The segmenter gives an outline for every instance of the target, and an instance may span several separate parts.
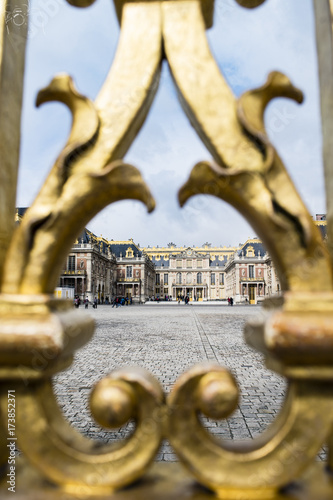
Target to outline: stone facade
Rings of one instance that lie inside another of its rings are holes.
[[[99,238],[86,229],[81,236],[77,240],[73,246],[68,256],[62,272],[59,279],[59,288],[74,288],[74,293],[79,296],[82,300],[87,297],[92,302],[96,296],[99,303],[110,302],[116,293],[117,264],[116,257],[111,251],[107,241],[103,238]]]
[[[166,247],[146,247],[142,249],[155,265],[156,275],[154,294],[155,298],[176,300],[180,296],[189,296],[190,301],[225,300],[231,296],[235,303],[246,303],[255,304],[273,295],[281,295],[281,285],[271,257],[267,252],[259,238],[249,238],[244,244],[237,247],[212,247],[208,242],[200,247],[178,247],[172,242]],[[324,240],[326,237],[326,217],[323,213],[315,216],[314,222],[320,231]]]
[[[143,303],[152,296],[154,292],[155,272],[154,264],[142,250],[131,240],[125,241],[116,241],[110,240],[109,247],[116,258],[117,266],[116,289],[116,296],[121,297],[126,297],[134,302]]]
[[[236,303],[246,302],[254,304],[268,296],[275,295],[280,293],[280,285],[272,281],[272,276],[277,276],[270,258],[259,239],[249,239],[234,255],[226,264],[225,269],[227,277],[227,295],[232,297]],[[270,286],[268,286],[268,274],[270,277]]]
[[[168,298],[174,300],[187,295],[191,301],[221,300],[226,299],[226,282],[224,268],[229,257],[230,259],[236,250],[234,247],[212,247],[207,243],[200,247],[176,247],[173,243],[166,247],[147,247],[143,249],[155,266],[156,274],[154,294],[155,298],[163,299]]]
[[[247,302],[253,304],[272,294],[280,293],[280,288],[278,282],[267,286],[268,274],[277,279],[273,265],[259,238],[250,239],[243,245],[239,247],[212,247],[207,243],[201,247],[178,248],[171,244],[167,248],[149,247],[144,249],[154,263],[156,271],[155,296],[161,299],[170,298],[175,301],[179,296],[183,297],[187,295],[191,301],[224,300],[231,296],[236,303]]]
[[[111,303],[115,297],[122,297],[130,299],[134,302],[143,303],[154,294],[155,271],[153,263],[132,240],[124,241],[109,241],[102,237],[98,237],[86,229],[75,243],[67,259],[59,279],[59,288],[75,288],[75,294],[83,300],[86,296],[91,301],[96,297],[99,303]]]
[[[235,303],[246,303],[255,304],[267,297],[281,294],[281,288],[278,276],[271,258],[259,238],[248,239],[244,244],[237,247],[213,247],[208,242],[199,247],[178,247],[172,242],[166,247],[149,247],[142,248],[132,240],[120,241],[109,240],[95,235],[86,228],[72,248],[59,279],[59,288],[74,288],[74,293],[83,299],[87,296],[91,302],[96,296],[99,303],[110,302],[116,297],[126,297],[137,303],[143,303],[149,299],[176,300],[180,297],[188,296],[190,301],[222,301],[231,296]],[[318,214],[314,222],[325,240],[327,223],[325,214]],[[19,223],[26,209],[22,208],[16,211],[16,221]]]

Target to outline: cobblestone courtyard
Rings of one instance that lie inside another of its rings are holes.
[[[138,365],[146,368],[159,380],[167,394],[183,372],[196,363],[209,360],[230,368],[236,377],[241,388],[241,397],[238,409],[228,420],[217,422],[205,419],[205,424],[214,435],[227,440],[238,439],[251,439],[265,430],[275,417],[279,410],[284,397],[285,387],[284,380],[266,369],[261,355],[252,350],[245,344],[242,333],[245,322],[255,315],[260,314],[260,306],[240,306],[228,307],[220,304],[216,305],[153,304],[148,305],[113,308],[109,306],[99,306],[97,310],[89,309],[89,313],[96,318],[96,330],[93,340],[76,354],[75,361],[71,368],[57,377],[56,388],[57,396],[65,414],[72,424],[87,436],[104,442],[121,438],[129,433],[132,427],[131,422],[118,432],[102,430],[91,418],[88,408],[88,398],[93,384],[114,369],[130,365]],[[177,460],[169,444],[165,442],[156,460]],[[80,308],[77,314],[85,314],[84,310]],[[325,457],[322,451],[320,458]]]

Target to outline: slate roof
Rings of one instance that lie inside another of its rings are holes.
[[[30,207],[18,207],[16,210],[18,215],[21,217],[23,217],[23,216],[28,209]]]
[[[109,245],[111,252],[117,256],[115,257],[126,257],[126,251],[130,248],[132,249],[134,257],[142,257],[143,253],[141,250],[139,250],[135,244],[130,242],[123,243],[119,244],[120,243],[114,243],[110,242]]]
[[[151,260],[158,269],[164,268],[168,268],[170,264],[170,259],[165,259],[164,256],[161,256],[160,259],[156,259],[156,256],[152,256]]]
[[[220,260],[218,256],[217,258],[216,255],[214,259],[210,259],[209,264],[210,267],[214,267],[218,266],[220,267],[224,267],[228,260],[227,256],[223,256],[223,260]]]
[[[318,228],[320,232],[323,239],[325,239],[327,235],[327,225],[321,224],[316,224],[316,225]]]
[[[238,255],[240,256],[244,255],[245,258],[249,247],[252,247],[254,251],[254,255],[255,257],[259,257],[259,256],[263,257],[267,252],[262,242],[258,239],[258,241],[252,240],[247,241],[241,248],[241,249],[237,251]]]
[[[84,230],[80,235],[78,238],[78,243],[83,244],[87,244],[91,242],[91,239],[89,235],[86,230],[85,228]]]

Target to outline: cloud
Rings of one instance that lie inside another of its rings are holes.
[[[311,0],[269,0],[261,7],[252,11],[240,8],[234,0],[215,0],[215,25],[207,34],[215,60],[237,96],[249,89],[262,85],[270,71],[277,69],[286,73],[305,93],[305,103],[300,106],[284,99],[279,99],[270,104],[266,114],[266,123],[271,139],[285,162],[296,185],[312,214],[325,212],[321,148],[320,116],[313,13]],[[158,203],[154,213],[149,215],[139,202],[121,202],[107,208],[89,224],[89,229],[110,238],[123,240],[132,237],[142,245],[164,245],[171,241],[187,245],[200,244],[207,240],[214,244],[236,245],[255,233],[235,210],[219,200],[209,197],[196,197],[180,210],[176,194],[194,165],[201,160],[210,160],[210,155],[191,126],[181,107],[166,63],[164,63],[160,87],[147,119],[125,158],[140,169]],[[21,161],[17,204],[21,206],[30,204],[65,142],[70,128],[70,114],[61,104],[47,104],[36,111],[34,104],[36,93],[51,80],[56,73],[67,72],[73,76],[79,90],[94,99],[105,79],[116,50],[119,29],[112,3],[108,0],[99,0],[89,9],[74,9],[61,0],[31,0],[31,9],[35,9],[31,19],[36,26],[37,12],[45,12],[45,6],[56,2],[57,7],[30,37],[28,47],[22,130]]]

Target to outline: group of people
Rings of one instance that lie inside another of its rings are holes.
[[[228,305],[233,306],[233,304],[234,302],[232,297],[228,297],[227,301],[228,299]]]
[[[189,295],[183,296],[185,295],[178,295],[177,300],[178,298],[178,303],[179,305],[182,300],[186,306],[189,303],[190,299]],[[195,298],[194,300],[196,300]]]
[[[79,308],[81,301],[80,297],[77,294],[74,298],[74,306],[75,308]],[[98,302],[97,297],[95,297],[92,303],[94,309],[97,309],[97,306]],[[89,301],[88,297],[87,296],[84,300],[84,303],[85,309],[88,309]]]
[[[116,307],[127,305],[131,305],[132,303],[132,297],[128,298],[129,297],[115,297],[112,302],[112,307]]]
[[[115,297],[112,301],[112,307],[118,307],[122,305],[131,305],[132,303],[132,297],[128,298],[129,297]],[[81,300],[78,294],[74,298],[74,306],[75,308],[79,308],[81,301]],[[92,303],[92,307],[97,310],[98,301],[97,297],[95,297]],[[86,297],[83,302],[86,310],[88,308],[90,302],[88,298],[89,297]],[[110,301],[105,301],[105,304],[108,305]]]

